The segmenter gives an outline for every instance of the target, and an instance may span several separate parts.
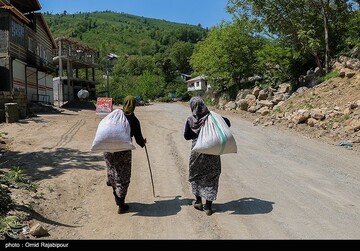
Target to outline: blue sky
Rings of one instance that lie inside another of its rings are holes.
[[[201,24],[204,28],[208,27],[209,28],[215,25],[220,24],[222,20],[231,21],[231,15],[224,11],[228,0],[39,0],[42,7],[42,12],[59,13],[63,13],[66,9],[67,13],[88,12],[110,10],[116,12],[123,12],[129,14],[151,18],[161,19],[174,22],[196,25]]]

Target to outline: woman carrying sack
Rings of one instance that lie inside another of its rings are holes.
[[[213,155],[201,153],[192,150],[189,163],[189,181],[192,188],[192,192],[195,196],[196,200],[194,203],[194,208],[202,211],[203,209],[208,216],[213,215],[212,203],[217,197],[219,180],[221,171],[221,164],[220,155]],[[187,140],[192,140],[192,149],[196,144],[201,128],[210,115],[210,112],[201,97],[192,97],[190,100],[190,105],[192,116],[189,116],[186,121],[184,133],[184,138]],[[223,117],[227,125],[230,127],[230,122],[227,118]],[[204,205],[202,203],[202,199],[203,197],[206,201]]]
[[[125,204],[125,200],[130,182],[131,175],[132,157],[132,150],[124,150],[126,151],[112,152],[105,152],[104,157],[107,169],[107,185],[112,186],[116,204],[118,205],[118,213],[121,214],[126,212],[129,210],[129,206]],[[129,123],[130,127],[130,136],[135,138],[136,143],[142,148],[146,145],[146,140],[142,135],[140,123],[134,112],[136,104],[136,99],[132,96],[127,96],[124,100],[123,108],[122,109]]]

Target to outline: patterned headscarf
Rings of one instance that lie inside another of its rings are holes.
[[[127,95],[124,99],[123,112],[124,110],[125,115],[129,115],[133,114],[134,110],[135,110],[136,102],[135,98],[134,97],[129,95],[128,97]]]
[[[200,132],[200,127],[203,125],[207,118],[210,112],[204,102],[202,98],[198,96],[197,96],[190,98],[190,106],[192,113],[193,117],[189,117],[190,126],[192,130],[196,133]]]

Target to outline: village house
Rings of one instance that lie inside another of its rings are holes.
[[[186,81],[187,87],[187,91],[208,91],[211,87],[209,83],[208,84],[207,76],[202,75],[194,78],[190,79]]]
[[[69,38],[60,38],[54,39],[41,11],[41,6],[38,0],[0,0],[0,123],[5,121],[7,105],[17,105],[14,109],[19,111],[19,117],[23,118],[27,116],[29,103],[38,103],[61,106],[68,101],[78,99],[77,93],[81,90],[87,90],[91,99],[96,99],[96,92],[95,69],[98,65],[98,51]]]
[[[41,6],[38,0],[0,0],[0,104],[2,107],[4,103],[11,101],[19,104],[21,113],[24,117],[27,102],[41,102],[50,104],[53,103],[53,74],[55,70],[52,59],[53,55],[53,50],[57,47],[54,40],[43,16],[40,12]]]

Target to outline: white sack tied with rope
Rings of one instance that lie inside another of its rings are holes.
[[[121,109],[116,109],[104,117],[102,120],[101,120],[97,128],[96,134],[91,147],[91,151],[100,152],[115,152],[136,149],[132,141],[130,134],[131,132],[130,125],[124,113]]]
[[[222,116],[212,111],[210,113],[200,130],[198,138],[196,143],[192,150],[201,153],[215,155],[220,155],[232,153],[237,153],[237,147],[236,142],[232,133]]]

